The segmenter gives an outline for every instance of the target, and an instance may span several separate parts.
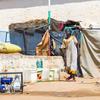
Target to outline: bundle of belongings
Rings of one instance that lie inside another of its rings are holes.
[[[16,23],[9,25],[9,30],[11,31],[15,31],[21,33],[25,32],[29,35],[34,35],[34,32],[38,32],[43,33],[47,30],[48,26],[47,20],[41,19],[42,20],[38,19],[35,19],[37,20],[32,20],[22,23]]]

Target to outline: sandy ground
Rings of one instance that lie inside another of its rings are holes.
[[[7,96],[3,97],[5,96],[0,96],[0,99],[3,100],[42,100],[40,99],[47,100],[100,100],[100,97],[99,96],[95,97],[78,97],[74,98],[66,97],[68,98],[60,97],[55,97],[45,96],[47,97],[39,96],[21,96],[23,95],[19,96],[16,95],[12,96]]]
[[[87,27],[91,24],[93,24],[94,27],[100,27],[100,17],[99,19],[100,13],[99,14],[100,8],[100,0],[62,0],[58,2],[57,0],[55,0],[55,1],[51,7],[51,11],[52,11],[51,17],[56,19],[59,20],[65,21],[69,19],[79,21],[81,21],[81,23],[83,27]],[[45,0],[44,3],[40,2],[41,1],[37,2],[33,0],[22,0],[24,1],[16,0],[9,0],[9,2],[2,0],[0,3],[0,19],[3,19],[1,20],[0,21],[0,30],[6,30],[10,29],[8,28],[11,23],[23,22],[28,21],[34,19],[47,19],[48,13],[47,1]]]
[[[19,95],[21,96],[15,95],[11,96],[0,96],[0,99],[3,100],[100,100],[100,96],[92,97],[77,97],[73,98],[69,97],[58,97],[44,96],[27,96]]]
[[[42,82],[34,83],[26,84],[26,86],[24,88],[24,93],[22,94],[5,95],[0,95],[0,99],[3,100],[29,100],[27,99],[31,100],[35,100],[34,99],[38,100],[42,99],[47,100],[95,100],[93,99],[98,100],[100,100],[100,79],[83,78],[78,78],[76,82],[68,82],[64,81],[48,82]]]

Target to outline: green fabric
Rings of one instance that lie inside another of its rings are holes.
[[[48,23],[50,26],[51,15],[51,11],[48,11]]]

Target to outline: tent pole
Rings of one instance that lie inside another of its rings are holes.
[[[48,0],[48,30],[50,34],[51,26],[50,28],[51,20],[51,0]],[[50,55],[50,39],[49,42],[49,52],[48,50],[49,53],[49,57]]]
[[[50,30],[50,26],[51,18],[51,0],[48,0],[48,30]]]

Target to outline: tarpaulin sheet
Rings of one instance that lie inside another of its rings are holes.
[[[11,31],[10,34],[10,41],[12,44],[16,44],[16,45],[20,46],[24,54],[33,55],[35,55],[35,51],[37,44],[41,41],[42,37],[42,34],[40,33],[34,32],[34,35],[30,35],[26,34],[23,36],[23,34],[19,34],[21,33],[15,31]]]
[[[82,31],[83,35],[82,33],[81,47],[80,49],[81,57],[80,55],[81,65],[82,66],[84,70],[85,68],[85,71],[89,73],[91,76],[96,77],[100,77],[100,30],[95,30],[97,29],[93,30],[95,29],[89,30],[87,30],[83,29]]]

